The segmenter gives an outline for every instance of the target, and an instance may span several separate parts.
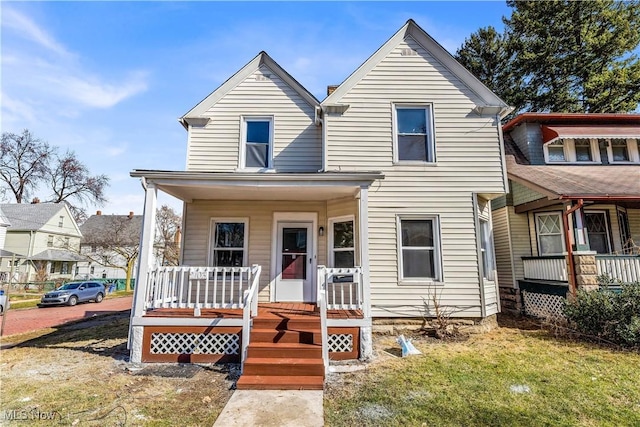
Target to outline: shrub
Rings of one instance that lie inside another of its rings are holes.
[[[566,303],[564,309],[564,313],[571,326],[584,336],[602,340],[628,348],[640,348],[640,282],[628,284],[620,284],[614,288],[611,280],[606,277],[599,277],[601,288],[596,291],[589,291],[579,290],[575,299]]]

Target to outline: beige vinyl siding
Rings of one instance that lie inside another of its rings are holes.
[[[249,225],[248,236],[248,258],[245,262],[245,266],[256,264],[262,265],[259,300],[263,302],[269,301],[269,284],[271,280],[273,218],[275,212],[318,212],[318,226],[327,224],[327,206],[325,202],[319,202],[285,201],[281,202],[261,201],[226,201],[206,200],[186,204],[186,211],[184,237],[183,264],[193,266],[204,266],[208,265],[210,226],[212,218],[248,218]],[[318,265],[326,264],[326,236],[318,236],[317,229],[314,238],[318,243]]]
[[[369,238],[372,311],[375,317],[424,316],[423,299],[436,291],[442,304],[451,310],[453,316],[481,316],[480,289],[473,198],[473,193],[505,193],[495,117],[479,116],[472,112],[476,102],[482,103],[468,88],[409,36],[405,42],[400,44],[367,75],[338,101],[350,106],[342,115],[332,114],[326,118],[328,140],[327,153],[328,170],[380,170],[386,175],[384,180],[374,183],[369,191]],[[440,222],[443,276],[444,283],[414,285],[398,284],[398,258],[396,216],[403,215],[437,215]],[[436,164],[414,165],[393,165],[392,120],[393,103],[432,103],[435,129]],[[418,52],[417,56],[401,56],[401,50],[409,46]]]
[[[493,230],[496,259],[496,266],[499,285],[505,287],[515,287],[513,276],[513,265],[511,239],[509,224],[509,207],[503,207],[492,212]]]
[[[536,248],[537,244],[535,240],[535,231],[533,231],[533,242],[526,238],[530,233],[529,218],[533,215],[521,214],[516,214],[513,207],[507,207],[508,211],[510,231],[513,262],[513,269],[516,281],[524,278],[524,264],[522,260],[522,256],[532,256],[532,248]]]
[[[266,66],[262,64],[260,68],[228,93],[203,115],[211,119],[205,127],[190,127],[187,158],[187,171],[233,171],[238,168],[241,131],[241,116],[273,116],[274,167],[279,172],[315,172],[322,168],[321,127],[314,125],[315,109]]]
[[[632,240],[635,242],[636,247],[640,247],[640,209],[627,209],[631,235]]]

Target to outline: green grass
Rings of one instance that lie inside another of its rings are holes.
[[[422,340],[413,342],[424,354],[407,358],[381,358],[363,373],[343,374],[325,393],[325,422],[330,426],[388,425],[393,426],[491,426],[502,425],[525,426],[603,426],[640,425],[640,354],[620,352],[581,343],[554,340],[544,331],[525,331],[517,329],[503,328],[474,338],[462,343],[450,343]],[[526,386],[529,391],[522,393],[511,391],[516,386]],[[386,347],[398,347],[391,338]]]

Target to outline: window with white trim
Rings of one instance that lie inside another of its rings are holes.
[[[435,156],[433,127],[433,109],[432,105],[411,105],[393,104],[394,128],[393,142],[394,146],[394,162],[417,162],[421,163],[428,162],[434,162]]]
[[[538,246],[538,251],[540,256],[549,255],[559,255],[564,253],[565,249],[562,222],[561,213],[541,213],[535,214],[536,224],[536,231]]]
[[[350,268],[355,266],[355,251],[354,216],[333,218],[329,220],[329,229],[330,227],[329,242],[330,255],[329,262],[331,267],[338,268]]]
[[[432,281],[441,279],[440,268],[439,239],[439,227],[437,217],[409,217],[403,216],[398,218],[399,275],[401,280],[409,281],[424,280]]]
[[[560,139],[544,144],[543,149],[546,163],[601,163],[599,147],[598,149],[598,139],[575,139],[568,138],[564,139]]]
[[[242,169],[259,170],[273,168],[273,117],[242,117],[242,133],[240,163],[239,167]]]
[[[62,228],[64,224],[64,216],[59,216],[59,218],[58,227]]]
[[[219,267],[241,267],[247,265],[248,223],[248,219],[211,219],[210,246],[210,254],[209,265]]]
[[[47,247],[53,247],[54,245],[54,236],[52,235],[48,235],[47,240]]]
[[[609,163],[636,163],[640,162],[640,155],[638,145],[638,140],[634,139],[628,139],[614,138],[607,141],[607,150]]]
[[[483,277],[487,280],[494,280],[494,272],[495,268],[494,264],[493,255],[494,251],[493,246],[493,241],[490,223],[487,219],[480,218],[480,242],[483,271]]]

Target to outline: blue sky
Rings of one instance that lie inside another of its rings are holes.
[[[413,19],[452,54],[472,32],[489,24],[502,29],[501,16],[510,14],[510,9],[502,2],[214,2],[3,2],[1,6],[1,131],[18,133],[26,128],[42,139],[65,150],[72,149],[94,174],[106,174],[112,179],[107,194],[109,201],[103,207],[89,206],[89,214],[99,209],[108,214],[142,213],[143,193],[138,180],[128,177],[132,169],[185,170],[187,132],[178,124],[177,119],[263,50],[319,99],[324,99],[327,85],[340,83],[409,19]],[[166,195],[159,200],[177,208],[180,204]]]

